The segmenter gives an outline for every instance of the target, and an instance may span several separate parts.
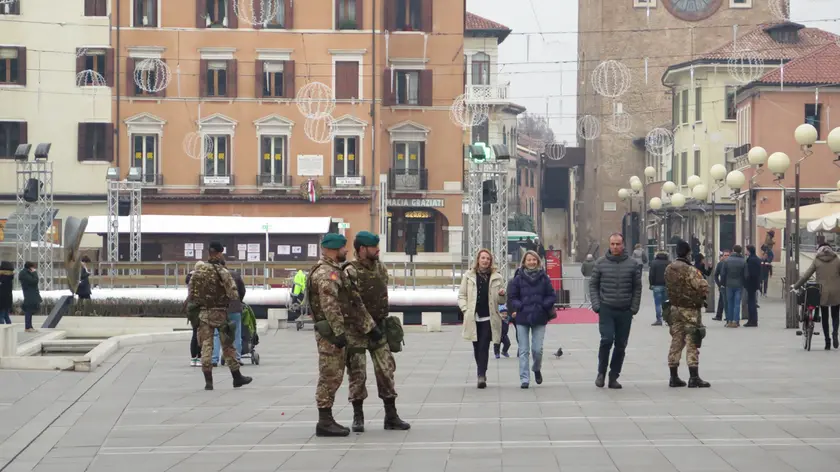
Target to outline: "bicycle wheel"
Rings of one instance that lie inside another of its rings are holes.
[[[804,342],[804,347],[806,351],[811,351],[811,343],[814,331],[814,325],[813,320],[809,318],[806,322],[807,324],[805,331],[803,334]]]

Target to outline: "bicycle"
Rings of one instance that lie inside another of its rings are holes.
[[[818,282],[808,281],[804,286],[797,290],[793,290],[797,295],[797,302],[800,306],[800,321],[802,325],[801,329],[796,331],[797,336],[803,336],[803,348],[807,351],[811,350],[812,339],[814,335],[819,335],[820,333],[815,331],[816,324],[820,322],[820,314],[819,310],[821,291],[821,286]]]

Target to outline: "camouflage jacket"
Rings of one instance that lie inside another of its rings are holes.
[[[346,333],[345,327],[348,315],[353,311],[351,303],[351,296],[349,284],[339,263],[323,256],[311,269],[307,281],[306,294],[312,315],[315,322],[327,320],[335,336],[340,336]]]
[[[698,270],[683,259],[677,259],[666,268],[665,273],[665,279],[667,292],[672,306],[683,308],[699,308],[703,307],[709,288],[707,281],[704,279]]]
[[[389,315],[388,286],[388,275],[387,270],[381,262],[377,261],[370,263],[356,260],[345,264],[344,271],[351,284],[351,289],[353,293],[354,304],[361,304],[372,318],[374,323],[378,324]]]
[[[239,297],[235,281],[227,269],[219,263],[213,262],[197,264],[189,284],[189,301],[199,306],[201,310],[201,317],[204,321],[208,321],[208,313],[212,312],[213,324],[219,324],[226,318],[229,304],[231,300],[238,300]]]

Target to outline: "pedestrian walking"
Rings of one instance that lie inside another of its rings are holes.
[[[522,259],[520,267],[513,279],[509,282],[507,292],[507,305],[516,324],[516,336],[518,347],[520,386],[524,389],[530,388],[530,367],[534,374],[535,381],[539,386],[543,381],[541,370],[543,348],[546,326],[551,319],[556,318],[554,305],[557,299],[556,292],[543,266],[542,260],[535,251],[527,251]],[[529,366],[531,357],[534,363]]]
[[[345,370],[347,338],[345,316],[353,310],[349,285],[341,266],[346,260],[346,237],[336,233],[326,233],[321,242],[322,256],[310,271],[306,289],[312,316],[315,323],[315,336],[319,358],[318,379],[316,389],[316,401],[319,417],[316,427],[316,436],[348,436],[350,429],[338,424],[333,417],[332,408],[334,404],[335,395],[343,380]]]
[[[33,326],[32,321],[33,316],[39,312],[42,301],[39,286],[39,276],[37,272],[37,264],[28,260],[18,275],[18,279],[21,285],[23,296],[23,302],[21,306],[24,313],[25,327],[25,332],[32,332],[36,331]]]
[[[808,269],[792,288],[796,289],[800,288],[816,273],[816,280],[820,285],[820,307],[823,331],[825,338],[825,350],[830,350],[832,345],[836,349],[840,348],[840,339],[838,339],[838,328],[840,324],[840,258],[827,243],[822,243],[818,249],[814,260]],[[831,335],[829,335],[829,311],[831,316],[832,326]]]
[[[498,307],[505,303],[506,291],[503,278],[500,273],[496,270],[492,253],[486,249],[480,249],[476,255],[474,266],[462,278],[458,296],[458,305],[464,317],[462,328],[462,336],[473,343],[474,355],[477,367],[477,388],[484,389],[487,384],[486,373],[488,365],[490,344],[500,343],[502,322]]]
[[[713,278],[716,286],[718,287],[718,299],[716,309],[716,316],[712,319],[719,321],[723,320],[723,315],[727,308],[726,297],[726,292],[721,275],[724,263],[730,256],[730,251],[721,251],[718,264],[715,265]],[[727,313],[727,323],[729,319]]]
[[[613,233],[609,239],[609,253],[597,261],[594,269],[590,287],[590,296],[592,300],[592,310],[599,314],[599,331],[601,337],[598,362],[598,373],[595,383],[599,388],[604,386],[608,367],[610,368],[608,387],[614,389],[623,388],[618,381],[623,364],[633,318],[639,309],[642,289],[641,277],[642,267],[625,252],[623,234]],[[609,358],[612,349],[612,359]]]
[[[686,361],[690,374],[688,388],[707,388],[711,385],[699,377],[699,350],[706,332],[702,322],[701,309],[704,305],[709,288],[708,283],[699,271],[690,262],[691,247],[686,241],[679,241],[676,246],[677,259],[667,267],[665,273],[666,285],[670,301],[670,312],[667,320],[672,340],[668,355],[670,374],[669,387],[683,387],[687,384],[679,378],[678,371],[683,348],[686,352]]]
[[[665,271],[670,263],[668,253],[664,251],[658,251],[650,265],[649,272],[649,284],[653,295],[655,307],[655,314],[656,318],[652,326],[663,326],[662,315],[662,305],[668,299],[665,281]]]
[[[234,327],[231,326],[228,316],[231,301],[238,300],[238,294],[234,280],[222,262],[224,249],[221,243],[213,241],[208,246],[208,259],[205,264],[197,265],[190,281],[190,302],[199,308],[199,323],[197,334],[201,349],[201,365],[205,380],[205,390],[213,390],[212,358],[214,330],[219,328],[224,360],[231,373],[234,389],[252,383],[252,378],[242,375],[233,345]]]
[[[589,302],[589,285],[593,270],[594,270],[595,260],[592,254],[587,254],[585,260],[581,266],[581,273],[584,278],[584,285],[585,283],[584,292],[585,302]]]
[[[90,258],[87,256],[83,256],[81,260],[81,270],[79,282],[76,293],[80,301],[81,300],[90,300],[92,292],[90,280],[90,273],[87,265],[91,262]]]
[[[762,293],[766,298],[769,284],[769,280],[773,273],[772,260],[769,256],[766,249],[762,252],[761,268],[762,272],[761,281],[761,291]]]
[[[757,298],[760,288],[762,275],[762,261],[756,254],[756,248],[752,245],[747,245],[748,256],[746,260],[747,275],[744,283],[744,287],[747,297],[747,304],[748,320],[744,327],[758,327],[757,316],[758,316],[757,309],[758,307]]]
[[[725,327],[732,328],[738,328],[740,325],[740,316],[742,293],[747,275],[747,270],[746,261],[742,253],[742,247],[739,245],[735,245],[729,257],[728,257],[721,270],[721,284],[725,287],[726,293],[726,308],[727,322]]]
[[[0,324],[11,324],[10,314],[13,307],[14,264],[9,261],[0,261]]]
[[[355,308],[348,317],[346,324],[348,336],[347,363],[349,382],[349,400],[353,407],[353,422],[351,427],[353,432],[364,432],[364,422],[363,403],[368,395],[366,387],[366,355],[370,352],[379,398],[384,402],[384,430],[408,430],[411,426],[399,417],[395,404],[397,396],[395,385],[395,360],[384,335],[386,319],[389,315],[388,286],[388,271],[379,258],[379,236],[367,231],[358,232],[354,240],[355,260],[346,264],[344,268],[344,273],[349,281]]]
[[[502,327],[500,343],[493,343],[495,358],[499,360],[501,356],[509,357],[509,350],[511,343],[509,336],[509,330],[511,322],[511,319],[506,305],[499,305],[499,312],[502,319]]]
[[[632,254],[632,258],[638,263],[643,266],[647,263],[647,256],[644,250],[641,245],[637,243],[634,248]]]
[[[246,287],[240,273],[234,270],[228,270],[233,279],[237,289],[238,298],[230,301],[228,308],[228,319],[235,327],[235,331],[233,335],[233,343],[236,354],[236,358],[241,364],[242,344],[242,319],[243,303],[246,292]],[[220,351],[221,350],[219,329],[215,329],[214,334],[212,362],[215,367],[220,364]],[[221,265],[226,265],[223,259]]]

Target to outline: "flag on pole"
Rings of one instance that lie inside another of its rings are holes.
[[[307,192],[310,203],[314,203],[317,201],[316,182],[312,179],[311,178],[308,182],[308,187]]]

